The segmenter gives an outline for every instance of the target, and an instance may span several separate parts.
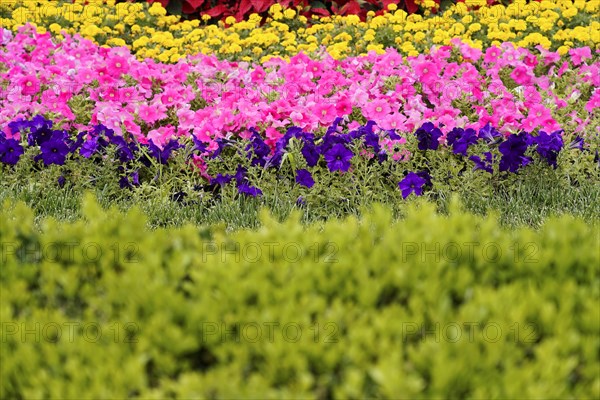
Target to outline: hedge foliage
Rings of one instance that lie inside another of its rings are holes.
[[[332,398],[598,398],[600,394],[600,262],[598,229],[579,219],[565,216],[548,220],[539,230],[501,228],[493,216],[485,218],[467,214],[454,202],[448,216],[440,216],[428,202],[416,202],[403,220],[392,223],[390,211],[378,206],[361,216],[302,227],[296,214],[281,224],[264,212],[260,229],[226,233],[222,226],[146,230],[144,218],[135,208],[126,214],[100,208],[90,196],[83,203],[84,218],[68,224],[46,219],[39,230],[34,228],[33,212],[21,203],[0,215],[1,355],[0,397],[5,398]]]

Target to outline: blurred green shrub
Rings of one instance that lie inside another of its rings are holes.
[[[69,224],[46,218],[40,230],[34,229],[33,212],[21,203],[1,213],[0,310],[1,329],[0,398],[318,398],[598,398],[600,394],[600,266],[599,231],[579,219],[567,217],[549,219],[540,230],[505,230],[493,219],[467,214],[454,202],[448,216],[437,215],[433,205],[420,201],[411,206],[405,218],[393,223],[390,211],[377,206],[363,216],[301,227],[297,213],[281,224],[264,212],[260,229],[226,234],[223,226],[146,230],[144,216],[135,209],[125,215],[114,210],[103,211],[90,196],[83,205],[83,219]]]

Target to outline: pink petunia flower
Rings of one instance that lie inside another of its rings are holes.
[[[29,95],[33,95],[39,92],[40,88],[40,81],[36,76],[32,75],[28,75],[19,79],[18,82],[22,94],[27,96]]]
[[[386,100],[381,99],[377,99],[368,103],[363,109],[363,113],[367,119],[370,119],[378,121],[382,119],[386,116],[391,112],[391,108],[389,104]]]
[[[590,48],[586,46],[586,47],[577,48],[573,48],[569,50],[569,54],[574,65],[578,66],[584,62],[584,60],[591,59],[592,57]]]
[[[333,122],[337,116],[336,108],[334,104],[325,102],[321,103],[315,104],[314,109],[315,116],[322,125],[327,126]]]

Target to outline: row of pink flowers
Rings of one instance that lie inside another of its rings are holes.
[[[311,131],[328,126],[339,116],[370,119],[385,129],[396,129],[400,132],[412,132],[426,120],[443,125],[444,134],[456,127],[481,128],[489,122],[507,134],[538,129],[549,131],[559,129],[558,116],[569,110],[567,125],[561,120],[560,129],[586,134],[599,124],[592,118],[600,106],[600,62],[589,48],[572,49],[567,58],[539,47],[535,50],[516,48],[508,43],[481,51],[455,40],[452,46],[433,48],[429,54],[405,58],[390,48],[385,54],[336,60],[326,57],[317,61],[301,54],[288,60],[274,59],[262,64],[221,61],[214,57],[201,55],[191,56],[175,64],[162,64],[151,60],[139,61],[125,48],[103,48],[77,36],[58,42],[48,34],[39,35],[26,25],[13,37],[7,30],[1,33],[0,66],[0,127],[10,137],[7,123],[19,117],[52,113],[55,120],[62,120],[62,128],[79,127],[100,123],[122,134],[133,135],[143,143],[150,139],[161,144],[173,137],[191,134],[204,141],[237,134],[247,136],[249,127],[258,127],[272,145],[291,124]],[[591,85],[593,94],[584,103],[577,100]]]

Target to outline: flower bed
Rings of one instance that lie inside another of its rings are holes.
[[[188,171],[168,176],[178,182],[172,188],[191,196],[200,185],[213,194],[216,186],[235,181],[238,193],[255,196],[274,189],[260,168],[280,169],[283,159],[291,160],[291,170],[269,174],[310,189],[317,181],[321,186],[355,184],[357,173],[342,177],[334,173],[358,169],[362,162],[383,195],[395,187],[405,197],[434,188],[456,189],[465,179],[453,180],[467,170],[479,169],[491,173],[515,172],[533,161],[533,153],[545,161],[546,168],[556,168],[562,147],[593,148],[598,142],[600,95],[600,65],[589,48],[571,49],[567,58],[539,47],[533,51],[507,44],[481,51],[454,39],[451,46],[434,49],[431,54],[405,58],[390,48],[385,54],[339,60],[326,56],[317,61],[300,54],[287,62],[276,58],[262,65],[221,61],[212,56],[191,56],[173,65],[137,60],[124,48],[102,48],[84,39],[68,36],[59,41],[25,27],[14,37],[4,31],[0,93],[8,102],[0,112],[0,126],[3,130],[0,161],[13,166],[26,153],[19,177],[27,170],[34,174],[37,165],[67,165],[56,179],[76,184],[74,161],[98,156],[106,161],[106,147],[113,144],[114,171],[108,175],[123,188],[153,182],[171,158],[176,159],[174,170]],[[593,177],[596,161],[585,157],[574,161],[588,171],[574,180]],[[565,156],[562,176],[571,176],[573,157]],[[319,196],[293,189],[294,195],[303,202]],[[445,156],[440,159],[422,156],[439,148]],[[445,162],[456,166],[449,181]],[[238,150],[222,153],[227,146]]]
[[[215,140],[236,135],[247,137],[249,127],[258,129],[271,146],[292,125],[311,131],[328,126],[338,117],[348,117],[354,125],[371,120],[384,129],[396,129],[402,134],[412,132],[425,121],[443,125],[444,135],[456,127],[480,129],[488,123],[509,133],[537,130],[554,131],[561,128],[570,133],[595,132],[600,124],[593,116],[600,105],[600,63],[589,48],[572,49],[567,58],[539,47],[532,51],[507,44],[482,51],[457,41],[419,57],[403,57],[392,49],[382,55],[336,60],[329,57],[314,61],[303,55],[295,56],[289,63],[276,58],[265,64],[231,63],[208,56],[193,56],[174,65],[138,61],[123,48],[107,49],[76,37],[57,42],[48,35],[39,35],[24,29],[12,39],[7,35],[0,53],[0,96],[8,101],[0,112],[0,126],[8,137],[13,134],[6,125],[17,118],[43,114],[57,123],[60,130],[101,123],[121,135],[131,135],[144,144],[151,138],[161,146],[174,136],[193,136],[215,148]]]

